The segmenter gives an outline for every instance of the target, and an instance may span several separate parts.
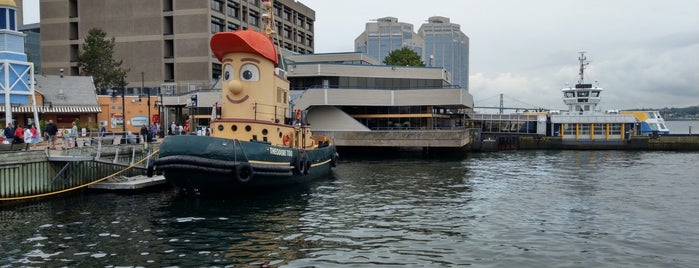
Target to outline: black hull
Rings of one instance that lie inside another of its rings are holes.
[[[330,176],[332,167],[337,163],[337,154],[334,146],[328,146],[312,150],[300,150],[291,148],[275,146],[259,142],[249,142],[210,137],[194,136],[173,136],[166,139],[161,146],[159,157],[155,162],[154,169],[163,173],[167,181],[189,194],[198,195],[224,195],[237,194],[283,187],[291,185],[307,183],[315,179]]]

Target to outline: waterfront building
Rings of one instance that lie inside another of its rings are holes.
[[[18,31],[18,15],[16,2],[12,0],[0,0],[0,93],[2,94],[3,104],[0,108],[0,112],[4,115],[1,122],[3,126],[15,120],[20,124],[25,125],[12,114],[22,112],[22,107],[30,105],[36,102],[34,94],[34,86],[32,82],[34,78],[33,64],[27,61],[27,56],[24,50],[24,34]],[[34,111],[33,121],[38,121],[38,114]]]
[[[469,89],[468,77],[469,71],[469,37],[460,30],[460,25],[451,23],[449,18],[438,16],[428,18],[428,23],[422,24],[417,33],[413,32],[413,24],[398,22],[398,18],[390,17],[381,18],[373,22],[366,23],[365,30],[355,40],[355,51],[360,52],[375,58],[381,62],[392,51],[406,46],[420,55],[427,67],[444,67],[452,76],[452,85],[457,85],[467,90]]]
[[[456,138],[448,138],[449,144],[427,139],[421,134],[464,129],[467,116],[473,109],[473,98],[465,88],[453,85],[448,71],[440,67],[424,67],[390,66],[378,64],[378,60],[359,52],[287,56],[287,76],[291,82],[291,97],[293,101],[294,109],[306,110],[308,121],[313,125],[314,133],[333,136],[338,146],[390,146],[457,147],[465,145]],[[390,142],[386,135],[394,137]],[[465,133],[456,131],[455,136]]]
[[[221,76],[221,65],[208,49],[210,36],[214,33],[248,28],[261,30],[264,11],[259,0],[217,0],[195,1],[173,0],[60,0],[56,1],[41,1],[41,45],[42,73],[57,74],[59,69],[65,69],[68,75],[83,75],[77,64],[77,57],[88,31],[93,28],[102,28],[110,38],[115,37],[114,59],[123,60],[123,67],[130,70],[126,78],[127,87],[138,87],[143,83],[147,87],[160,87],[164,94],[181,94],[201,88],[209,88]],[[275,27],[281,47],[300,53],[313,53],[315,12],[301,3],[293,0],[278,0],[274,2]]]
[[[18,9],[13,0],[0,0],[0,53],[0,62],[1,66],[0,79],[0,91],[3,95],[3,104],[0,108],[0,114],[2,114],[2,126],[10,121],[14,121],[16,125],[26,126],[30,124],[35,124],[41,120],[45,121],[52,120],[57,123],[59,128],[70,128],[72,123],[77,120],[84,126],[96,122],[97,115],[100,111],[97,101],[94,84],[91,77],[66,76],[62,73],[58,75],[34,75],[34,63],[28,61],[28,57],[25,53],[25,38],[26,34],[18,31]],[[38,131],[43,131],[41,124],[37,124]]]

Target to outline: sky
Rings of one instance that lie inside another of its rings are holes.
[[[397,17],[398,21],[413,24],[415,31],[432,16],[443,16],[460,25],[461,29],[470,39],[470,92],[473,96],[475,106],[499,106],[499,94],[504,94],[504,105],[508,107],[541,107],[551,109],[564,109],[560,89],[577,82],[579,52],[584,51],[590,63],[585,71],[586,82],[597,83],[604,89],[600,106],[603,110],[616,109],[683,107],[699,105],[699,0],[576,0],[451,0],[435,1],[413,0],[364,0],[342,1],[320,0],[297,0],[316,12],[315,31],[315,53],[354,52],[354,40],[365,30],[365,24],[382,17]],[[25,23],[38,22],[38,0],[24,0]]]

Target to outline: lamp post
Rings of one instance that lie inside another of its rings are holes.
[[[148,100],[147,99],[148,112],[148,125],[147,127],[149,131],[149,137],[154,134],[150,133],[151,120],[151,116],[150,103],[151,105],[150,98],[150,91],[149,89],[147,94]],[[141,92],[143,91],[144,87],[144,72],[141,72],[142,84],[141,88]],[[146,142],[147,141],[151,139],[146,138]]]
[[[121,77],[121,81],[120,83],[122,91],[122,121],[123,137],[126,138],[126,123],[125,96],[125,84],[124,77]]]

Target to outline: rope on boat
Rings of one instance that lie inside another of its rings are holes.
[[[4,198],[0,198],[0,201],[10,201],[26,199],[36,198],[54,195],[59,194],[78,189],[86,187],[91,185],[96,184],[111,178],[133,168],[139,165],[151,157],[159,152],[159,150],[155,150],[154,152],[135,163],[123,169],[105,177],[86,184],[81,185],[74,187],[53,192],[45,193],[36,195],[16,197]]]

